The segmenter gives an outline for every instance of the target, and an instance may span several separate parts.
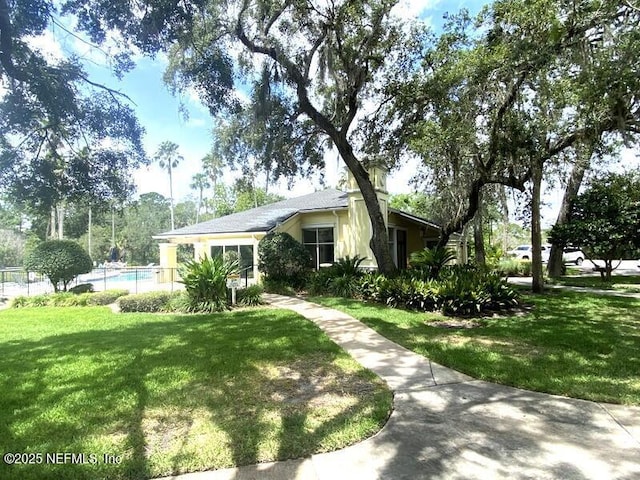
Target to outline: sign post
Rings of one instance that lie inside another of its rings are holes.
[[[236,305],[236,296],[237,290],[240,286],[240,274],[231,274],[227,276],[227,287],[232,289],[231,290],[232,295],[231,300],[232,305]]]

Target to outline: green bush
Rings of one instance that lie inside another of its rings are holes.
[[[357,256],[353,258],[349,256],[339,259],[330,267],[324,268],[312,273],[309,278],[307,288],[312,295],[323,295],[327,294],[349,298],[353,298],[359,296],[360,284],[360,279],[365,273],[358,268],[365,258]]]
[[[89,296],[87,302],[88,305],[97,305],[101,306],[108,305],[114,303],[117,299],[121,297],[129,294],[129,290],[119,290],[116,289],[112,290],[107,290],[100,292],[96,292]]]
[[[14,298],[10,304],[10,308],[35,307],[60,307],[83,306],[87,306],[90,293],[75,294],[70,292],[56,292],[51,294],[42,294],[29,297],[25,296],[19,296]]]
[[[238,304],[246,306],[255,306],[262,305],[264,302],[262,298],[263,288],[259,285],[252,285],[244,289],[237,290],[237,297],[236,299]]]
[[[261,280],[261,285],[264,291],[268,293],[278,294],[283,295],[290,295],[288,296],[296,295],[296,289],[290,286],[289,282],[282,280],[275,280],[264,276]]]
[[[92,260],[86,251],[78,244],[69,240],[49,240],[38,244],[26,254],[24,265],[27,270],[43,274],[49,279],[56,293],[60,288],[59,284],[62,283],[63,287],[62,290],[66,291],[68,285],[78,274],[88,273],[92,270],[93,266]]]
[[[531,276],[532,270],[532,265],[531,261],[526,260],[512,259],[504,259],[499,261],[495,269],[496,273],[497,273],[504,277],[508,276],[512,277]]]
[[[168,312],[177,313],[190,313],[190,300],[188,294],[184,291],[174,291],[170,296],[169,300],[165,306],[165,310]]]
[[[79,294],[83,293],[92,292],[94,291],[94,287],[93,284],[89,283],[84,283],[86,284],[79,284],[69,289],[68,291],[72,293]]]
[[[300,288],[304,286],[307,279],[307,275],[311,268],[311,258],[309,253],[302,244],[298,242],[290,235],[286,233],[269,233],[259,242],[258,247],[259,260],[258,267],[265,277],[272,281],[284,283],[294,288]]]
[[[118,298],[117,303],[121,312],[140,312],[155,313],[168,311],[168,306],[172,296],[170,292],[164,291],[154,291],[145,293],[124,295]]]
[[[190,302],[189,311],[206,313],[228,309],[227,283],[227,277],[238,270],[238,262],[227,263],[220,257],[210,258],[206,256],[199,260],[193,260],[181,265],[179,270],[181,278],[180,283],[184,284]]]
[[[444,314],[468,315],[477,314],[489,310],[499,310],[518,305],[518,298],[516,293],[499,274],[487,272],[472,265],[454,265],[442,270],[438,279],[437,288],[438,305]]]
[[[456,256],[454,252],[444,247],[436,247],[432,248],[427,248],[414,252],[410,256],[410,265],[412,270],[418,275],[426,279],[430,279],[437,278],[441,269],[450,262],[455,260]]]

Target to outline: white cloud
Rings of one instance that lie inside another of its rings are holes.
[[[402,19],[412,19],[421,18],[425,12],[435,7],[439,2],[439,0],[401,0],[392,8],[391,14]]]
[[[28,37],[25,39],[28,46],[34,50],[39,51],[48,61],[57,62],[64,59],[65,57],[62,47],[58,39],[51,30],[45,30],[41,35]]]

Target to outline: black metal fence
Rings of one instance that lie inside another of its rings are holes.
[[[91,283],[95,291],[101,291],[113,289],[125,289],[132,293],[140,293],[155,290],[174,290],[183,288],[176,268],[167,268],[154,266],[148,267],[123,267],[103,267],[95,268],[89,273],[78,276],[66,287],[71,288],[80,284]],[[20,295],[30,296],[54,292],[53,286],[46,276],[19,268],[5,268],[0,270],[0,296],[4,298],[10,298]],[[245,287],[253,282],[253,266],[240,270],[240,286]]]
[[[126,289],[133,293],[140,293],[153,290],[172,290],[181,288],[177,268],[149,267],[123,267],[119,268],[105,267],[94,268],[90,273],[78,276],[66,288],[70,288],[80,284],[91,283],[96,291],[115,289]],[[53,286],[45,275],[18,268],[6,268],[0,270],[0,297],[12,297],[24,294],[28,296],[54,292]]]

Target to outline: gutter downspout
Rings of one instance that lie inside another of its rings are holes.
[[[339,240],[338,240],[340,236],[340,228],[339,217],[335,210],[332,210],[332,214],[334,215],[336,224],[336,233],[337,231],[336,239],[334,239],[334,262],[337,255],[337,246],[340,245]]]

